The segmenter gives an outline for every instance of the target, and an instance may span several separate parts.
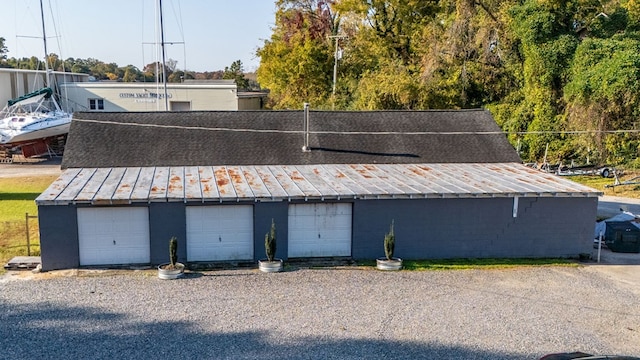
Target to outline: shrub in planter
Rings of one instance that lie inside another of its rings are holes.
[[[275,254],[276,252],[276,230],[274,222],[272,218],[272,223],[270,231],[266,234],[265,235],[265,251],[267,258],[268,261],[274,261]]]
[[[385,255],[387,259],[388,260],[392,260],[395,247],[394,222],[392,219],[392,221],[389,233],[385,234],[384,241],[384,245]]]
[[[383,246],[384,244],[385,258],[378,258],[376,261],[376,267],[381,270],[400,270],[402,267],[402,259],[393,257],[395,248],[394,220],[392,220],[389,233],[385,234]]]
[[[275,258],[276,248],[276,228],[274,220],[272,219],[271,227],[269,232],[265,234],[265,251],[267,258],[259,260],[259,269],[264,272],[277,272],[282,271],[283,267],[283,260]]]
[[[184,271],[184,264],[177,262],[177,239],[175,236],[170,239],[169,244],[169,255],[170,263],[158,265],[158,277],[161,279],[174,279],[178,278],[182,276]]]

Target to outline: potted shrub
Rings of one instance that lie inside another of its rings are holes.
[[[177,239],[175,236],[170,239],[169,244],[169,253],[170,263],[162,264],[158,266],[158,277],[161,279],[175,279],[180,278],[183,274],[185,266],[181,263],[177,262]]]
[[[263,272],[279,272],[283,270],[283,260],[275,258],[276,248],[276,227],[273,218],[270,230],[265,236],[265,251],[267,258],[258,261],[259,269]]]
[[[376,259],[376,264],[377,268],[381,270],[400,270],[402,267],[402,259],[393,257],[395,246],[394,221],[392,220],[389,233],[385,234],[384,243],[385,257]]]

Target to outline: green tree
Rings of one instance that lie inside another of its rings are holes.
[[[180,78],[171,75],[176,71],[177,61],[172,59],[168,59],[164,65],[160,62],[153,62],[145,65],[143,69],[144,77],[146,81],[155,81],[157,76],[158,81],[162,82],[163,65],[165,69],[165,73],[167,77],[167,82],[180,82]]]
[[[124,74],[122,78],[123,83],[124,82],[134,82],[142,79],[142,75],[139,69],[132,65],[129,65],[124,68]]]
[[[521,84],[518,89],[508,94],[492,108],[498,122],[505,130],[534,132],[520,137],[522,148],[521,155],[526,160],[540,160],[545,155],[547,143],[555,157],[563,157],[564,138],[561,134],[565,103],[562,97],[564,84],[568,81],[569,67],[579,42],[575,14],[579,13],[577,4],[561,1],[547,1],[527,0],[522,3],[508,8],[507,25],[512,34],[513,70],[514,79]]]
[[[5,38],[1,37],[0,38],[0,60],[5,60],[7,59],[7,55],[8,49],[5,44]]]
[[[232,63],[230,67],[225,67],[222,79],[230,79],[235,80],[236,85],[240,89],[249,89],[249,80],[245,78],[243,66],[241,60],[237,60]]]
[[[270,105],[274,108],[300,108],[305,101],[317,107],[329,104],[332,84],[333,50],[330,36],[335,33],[339,20],[331,7],[333,1],[307,0],[302,1],[288,0],[277,0],[276,25],[270,39],[265,41],[263,46],[256,51],[261,60],[260,66],[257,71],[257,78],[261,86],[270,90]]]
[[[336,4],[336,8],[342,15],[342,34],[346,37],[343,42],[343,56],[339,74],[339,95],[346,98],[341,102],[354,109],[409,109],[424,108],[429,94],[421,77],[422,73],[421,58],[424,47],[423,34],[425,27],[433,18],[437,12],[437,1],[419,1],[345,0]]]
[[[640,101],[640,34],[633,33],[629,34],[620,34],[604,39],[587,39],[578,47],[571,69],[571,80],[565,88],[565,97],[567,104],[567,129],[596,131],[596,133],[583,136],[574,141],[574,150],[584,153],[589,149],[594,149],[595,156],[602,162],[619,163],[625,159],[636,158],[640,153],[638,149],[639,143],[637,134],[605,134],[606,131],[636,128],[639,111],[637,105]]]

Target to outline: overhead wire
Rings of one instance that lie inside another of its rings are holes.
[[[539,134],[566,134],[570,135],[587,134],[599,134],[640,133],[640,129],[626,129],[624,130],[582,130],[560,131],[520,131],[516,132],[502,131],[383,131],[379,132],[371,131],[309,131],[310,133],[317,134],[348,135],[516,135]],[[281,133],[294,134],[304,133],[304,130],[257,129],[247,128],[210,127],[173,125],[151,124],[145,124],[129,122],[121,122],[101,120],[80,119],[76,118],[72,121],[80,122],[95,123],[110,125],[165,128],[188,130],[213,131],[244,132],[267,133]]]

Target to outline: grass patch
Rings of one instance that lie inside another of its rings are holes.
[[[28,254],[26,242],[26,225],[25,214],[37,215],[37,207],[34,200],[41,193],[58,177],[48,175],[42,176],[11,178],[0,178],[0,264],[4,265],[12,258],[16,256],[24,256]],[[29,219],[29,234],[31,246],[31,256],[40,256],[38,219]],[[5,273],[4,269],[0,267],[0,274]]]
[[[491,258],[462,258],[458,259],[445,259],[423,260],[403,260],[403,270],[415,271],[434,270],[458,270],[481,269],[501,269],[532,266],[578,266],[575,260],[570,259],[550,258],[501,258],[497,259]],[[376,260],[358,262],[358,265],[376,267]]]
[[[58,176],[39,176],[37,177],[0,178],[0,222],[12,221],[23,221],[27,212],[31,215],[37,215],[37,207],[34,201],[36,197],[46,189]]]
[[[605,185],[610,185],[614,184],[615,180],[614,178],[604,178],[600,176],[569,176],[565,178],[589,187],[602,191],[604,195],[625,197],[632,198],[640,198],[640,185],[628,185],[618,186],[611,188],[605,188]],[[640,175],[638,172],[628,172],[618,178],[621,182],[629,180]]]

